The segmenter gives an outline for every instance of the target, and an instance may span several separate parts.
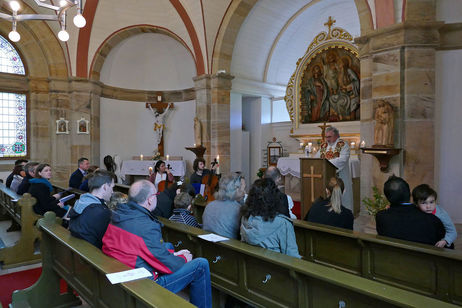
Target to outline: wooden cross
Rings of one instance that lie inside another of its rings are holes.
[[[311,202],[315,201],[314,200],[314,179],[317,178],[322,178],[322,174],[314,174],[314,166],[310,166],[310,173],[308,174],[303,174],[303,177],[306,178],[311,178]]]
[[[168,107],[169,103],[163,102],[162,103],[163,98],[162,95],[158,95],[156,96],[157,102],[146,102],[145,107],[149,109],[149,107],[150,107],[157,110],[156,111],[160,114],[162,114],[165,110]],[[160,156],[164,156],[164,131],[162,134],[161,140],[158,146],[158,151],[160,154]],[[170,102],[171,106],[170,104],[170,109],[174,109],[174,104]]]
[[[326,125],[326,123],[325,121],[323,125],[320,125],[317,127],[321,128],[322,132],[321,134],[322,136],[322,142],[325,142],[325,131],[327,127],[331,127],[331,125]]]

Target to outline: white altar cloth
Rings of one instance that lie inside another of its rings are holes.
[[[127,175],[145,175],[145,176],[149,175],[149,167],[155,168],[156,161],[152,160],[123,160],[120,174],[124,177]],[[164,162],[166,165],[170,164],[172,174],[175,176],[184,177],[186,168],[186,162],[183,160],[169,160]]]
[[[299,158],[306,157],[302,154],[299,155],[297,155],[286,157],[280,157],[277,163],[277,167],[280,171],[282,175],[286,176],[288,173],[295,177],[300,178],[300,162]],[[357,156],[350,156],[349,164],[350,166],[350,173],[352,178],[360,177],[360,162]]]

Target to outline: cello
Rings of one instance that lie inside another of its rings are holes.
[[[215,160],[211,162],[211,173],[207,174],[202,177],[202,184],[205,184],[204,195],[205,200],[208,202],[215,200],[214,195],[215,192],[219,182],[219,177],[215,173],[215,169],[214,167],[219,164],[218,163],[216,159]]]

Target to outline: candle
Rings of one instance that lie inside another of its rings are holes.
[[[147,169],[149,170],[149,174],[152,174],[153,169],[154,168],[150,167]]]
[[[196,144],[194,142],[194,147],[196,147]]]
[[[366,143],[364,139],[362,142],[361,140],[360,147],[363,148],[366,146]]]
[[[353,150],[355,147],[355,142],[351,142],[350,145],[350,146]]]
[[[169,155],[167,153],[166,158],[167,162],[169,159]]]
[[[162,101],[162,96],[160,95],[157,96],[157,101],[160,102]]]
[[[142,162],[143,158],[143,154],[140,154],[140,159]]]
[[[308,150],[310,154],[312,151],[312,142],[309,142],[308,145]]]
[[[219,155],[217,155],[216,160],[217,163],[216,174],[220,174],[219,161]]]
[[[304,144],[303,142],[300,142],[300,147],[302,148]]]

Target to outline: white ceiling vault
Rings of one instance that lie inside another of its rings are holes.
[[[301,0],[284,1],[272,0],[260,0],[254,6],[242,25],[236,40],[233,52],[231,68],[231,74],[238,78],[277,85],[286,86],[295,69],[297,60],[304,55],[307,48],[313,39],[318,33],[327,29],[324,25],[330,15],[336,20],[335,27],[340,27],[346,30],[354,37],[360,36],[360,24],[357,9],[353,0],[315,0],[311,1]]]

